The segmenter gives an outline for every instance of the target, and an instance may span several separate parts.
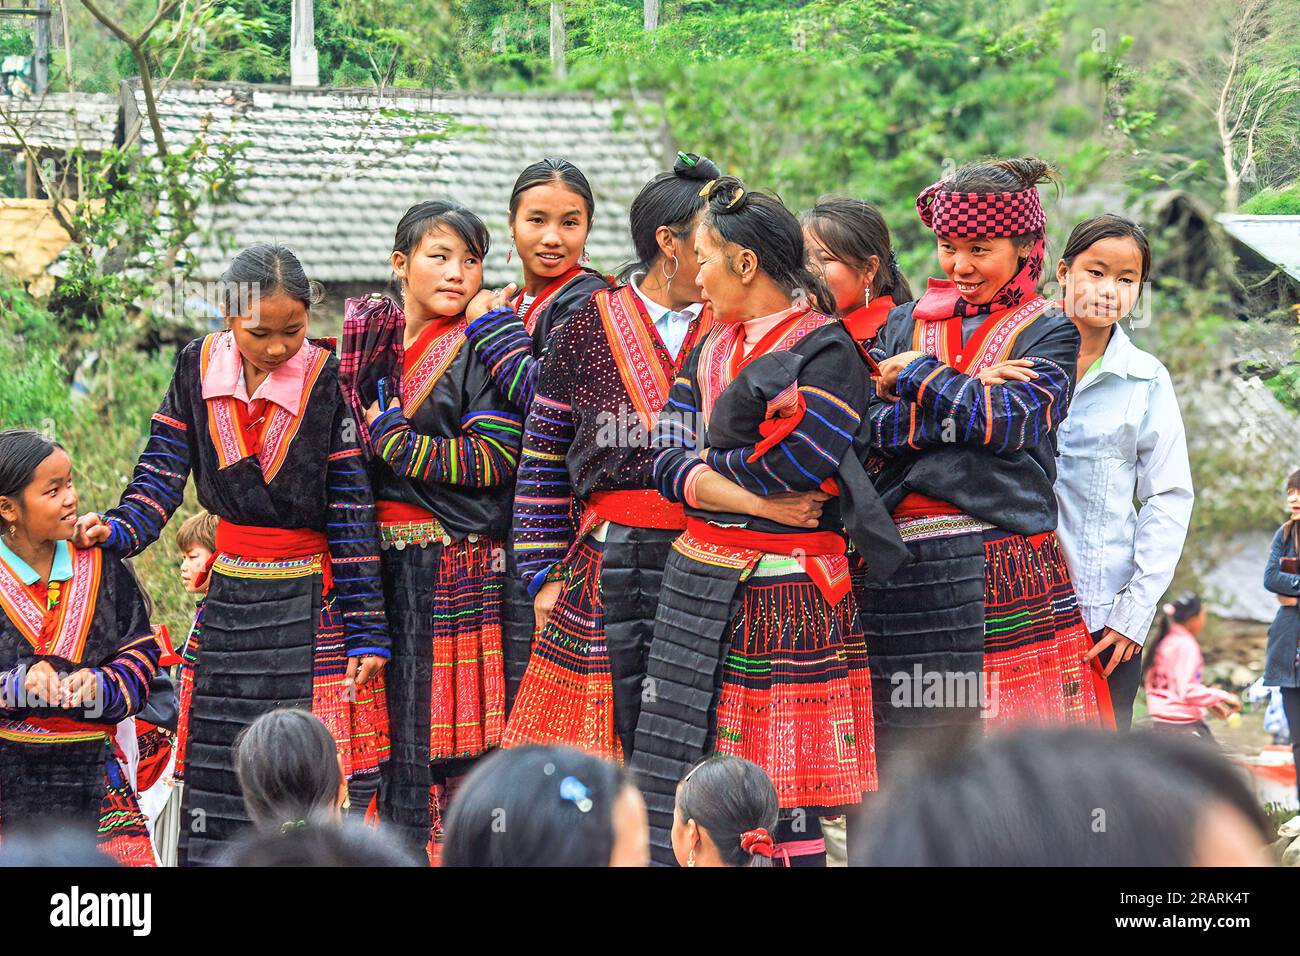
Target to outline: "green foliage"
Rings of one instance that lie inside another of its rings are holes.
[[[1279,189],[1264,189],[1242,204],[1239,211],[1244,214],[1257,215],[1300,215],[1300,183]]]
[[[169,353],[140,353],[132,329],[120,320],[108,320],[97,329],[89,350],[83,353],[74,348],[74,339],[54,316],[34,304],[28,295],[13,285],[0,284],[0,366],[7,370],[0,378],[0,428],[31,427],[57,438],[68,450],[74,464],[82,512],[113,507],[131,475],[151,416],[171,376],[174,358]],[[194,606],[182,591],[174,568],[179,557],[167,536],[134,562],[155,602],[154,623],[165,624],[173,636],[186,634]],[[190,499],[173,520],[174,527],[196,508]],[[76,369],[79,387],[75,399],[70,384]]]
[[[450,0],[320,0],[315,7],[316,40],[319,52],[322,81],[338,86],[412,87],[425,88],[449,80],[444,62],[452,57],[452,16]]]
[[[31,30],[0,22],[0,57],[12,55],[31,56],[33,52],[33,39]]]
[[[121,316],[138,307],[141,300],[158,292],[160,282],[183,282],[196,264],[182,245],[199,230],[203,204],[226,202],[236,194],[238,156],[248,143],[228,137],[202,135],[193,142],[162,157],[142,157],[136,149],[113,149],[99,157],[88,157],[79,150],[69,154],[72,165],[78,170],[82,184],[79,200],[72,206],[69,223],[74,241],[64,254],[64,270],[51,303],[67,326],[94,325],[110,316]]]

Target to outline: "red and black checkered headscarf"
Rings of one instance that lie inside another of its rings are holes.
[[[986,193],[957,192],[944,189],[950,179],[943,179],[927,187],[917,198],[917,210],[923,222],[938,235],[955,238],[1010,238],[1037,234],[1039,238],[1019,270],[997,293],[989,303],[974,305],[962,299],[951,281],[930,279],[927,290],[918,302],[913,313],[916,319],[926,321],[972,316],[1016,307],[1034,297],[1042,273],[1045,251],[1044,239],[1045,217],[1037,189],[1033,185],[1024,190]]]

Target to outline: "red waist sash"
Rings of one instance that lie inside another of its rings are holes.
[[[724,547],[778,554],[797,556],[804,571],[833,608],[850,591],[850,581],[843,558],[845,551],[845,539],[835,532],[825,531],[790,533],[768,533],[739,528],[720,527],[695,516],[687,516],[687,533],[704,542]]]
[[[683,506],[669,501],[656,491],[650,490],[595,491],[586,502],[587,508],[602,519],[627,526],[668,530],[683,530],[687,523]]]
[[[958,515],[962,513],[960,509],[945,501],[924,495],[918,492],[911,492],[895,507],[892,517],[897,518],[930,517],[938,515]]]
[[[14,719],[0,718],[0,738],[17,739],[34,743],[55,743],[73,738],[97,738],[107,739],[112,729],[109,725],[91,722],[61,715],[43,716],[29,716]],[[34,728],[24,732],[24,727]]]
[[[375,504],[377,522],[385,524],[398,523],[417,523],[433,521],[437,520],[436,516],[430,511],[419,506],[400,501],[378,500]]]
[[[765,533],[742,528],[720,527],[695,516],[688,516],[686,520],[686,530],[699,539],[719,546],[762,551],[766,553],[791,555],[826,556],[841,555],[845,553],[845,542],[842,536],[834,532],[826,531],[791,533]]]
[[[216,531],[217,554],[223,553],[255,561],[279,561],[322,556],[323,591],[328,592],[333,588],[328,539],[324,533],[310,529],[288,529],[240,525],[220,518]]]

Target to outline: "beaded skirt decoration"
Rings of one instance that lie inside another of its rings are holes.
[[[832,608],[795,558],[773,555],[763,557],[742,590],[739,612],[731,621],[721,668],[722,682],[716,710],[714,752],[742,757],[764,767],[776,787],[781,808],[830,808],[859,803],[862,794],[876,789],[870,670],[866,645],[857,618],[857,600],[849,593]]]

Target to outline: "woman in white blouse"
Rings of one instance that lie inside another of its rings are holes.
[[[1183,423],[1169,374],[1159,360],[1134,346],[1119,324],[1134,308],[1150,268],[1150,248],[1141,227],[1124,217],[1105,215],[1084,221],[1073,229],[1056,272],[1064,292],[1064,308],[1081,333],[1077,383],[1068,416],[1059,429],[1058,475],[1055,487],[1059,508],[1058,536],[1070,567],[1080,607],[1094,641],[1088,660],[1112,649],[1103,659],[1118,729],[1128,731],[1141,674],[1141,649],[1163,596],[1173,578],[1187,532],[1194,498]]]

